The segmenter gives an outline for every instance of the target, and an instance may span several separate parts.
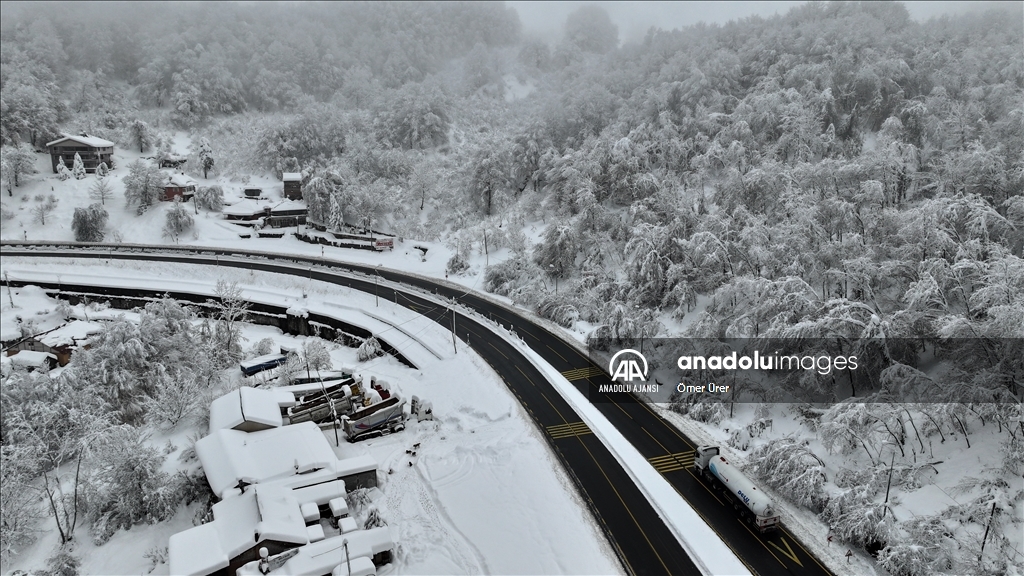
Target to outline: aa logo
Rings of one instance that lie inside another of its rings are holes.
[[[623,349],[613,355],[609,363],[609,372],[613,381],[626,382],[630,382],[636,380],[646,381],[648,373],[648,364],[647,360],[643,354],[633,349]]]

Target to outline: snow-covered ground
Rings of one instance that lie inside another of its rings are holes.
[[[369,327],[390,323],[403,327],[387,336],[400,347],[426,346],[442,354],[442,360],[424,352],[416,356],[421,368],[415,371],[388,357],[360,364],[353,349],[336,347],[331,354],[335,366],[354,367],[358,374],[388,381],[403,396],[417,395],[432,402],[436,421],[410,422],[404,432],[355,444],[343,443],[336,451],[340,458],[368,453],[379,462],[382,482],[374,503],[397,532],[399,547],[394,573],[605,574],[620,571],[617,560],[537,431],[499,378],[480,358],[464,349],[452,354],[450,335],[432,321],[382,300],[378,309],[371,294],[346,293],[339,307],[336,286],[262,273],[195,267],[190,278],[179,280],[175,289],[213,293],[216,279],[237,280],[244,288],[244,296],[313,310]],[[83,533],[75,552],[83,557],[82,573],[99,574],[145,573],[152,564],[143,554],[151,548],[165,546],[168,535],[190,527],[193,510],[184,509],[169,522],[118,533],[108,543],[96,548]],[[103,278],[107,282],[158,282],[171,289],[158,264],[123,265],[71,260],[60,271],[67,282]],[[13,310],[5,297],[2,313],[5,318],[16,311],[48,318],[58,304],[32,287],[12,291]],[[54,532],[44,519],[39,527],[50,530],[3,571],[39,568],[57,544]],[[13,279],[34,276],[39,280],[53,279],[55,273],[47,265],[6,257],[1,268]],[[263,326],[247,326],[243,334],[248,348],[267,336],[282,344],[298,347],[304,341]],[[178,448],[167,457],[172,468],[190,430],[180,427],[170,435],[156,433],[151,440],[162,447],[170,439]],[[419,443],[415,457],[405,451]],[[327,430],[324,435],[334,444],[333,432]],[[395,335],[400,333],[416,336],[403,340]],[[152,573],[167,572],[164,564]]]

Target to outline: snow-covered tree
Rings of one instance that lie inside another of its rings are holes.
[[[61,181],[65,181],[69,179],[72,175],[71,171],[67,167],[62,156],[58,158],[57,173],[58,177]]]
[[[0,151],[0,170],[2,170],[2,178],[9,195],[13,195],[12,188],[18,187],[24,176],[37,173],[35,166],[35,158],[31,148],[26,143],[14,146],[4,146]]]
[[[113,198],[113,190],[108,181],[104,179],[99,179],[89,188],[89,195],[90,199],[97,201],[102,205],[105,205],[105,200]]]
[[[48,199],[42,201],[32,208],[33,219],[41,225],[45,225],[47,216],[57,208],[57,201],[55,197],[51,195]]]
[[[199,158],[201,167],[203,171],[203,175],[204,179],[207,178],[208,171],[213,169],[215,162],[212,148],[206,137],[201,137],[199,143]]]
[[[86,170],[83,162],[78,152],[76,152],[74,158],[72,170],[72,175],[77,179],[82,179],[86,177]]]
[[[165,224],[163,230],[163,235],[172,239],[177,243],[181,234],[192,229],[194,222],[193,216],[189,210],[186,210],[179,197],[175,197],[173,204],[166,214]]]
[[[132,144],[139,147],[139,152],[144,153],[149,148],[153,146],[155,138],[148,124],[142,120],[136,119],[128,125],[129,138]]]
[[[223,206],[223,189],[218,185],[204,186],[198,188],[195,195],[195,200],[200,208],[210,211],[220,211]]]
[[[318,339],[309,339],[303,346],[303,357],[306,368],[310,371],[317,372],[321,370],[327,370],[331,369],[332,365],[330,354],[323,342]]]
[[[109,169],[106,162],[100,162],[96,169],[96,176],[101,179],[107,176],[109,172]]]
[[[129,173],[123,180],[125,187],[124,195],[128,206],[136,206],[136,213],[140,215],[156,202],[163,190],[164,174],[151,164],[145,163],[137,159],[128,166]]]
[[[801,441],[792,435],[781,438],[774,439],[769,443],[761,445],[751,453],[748,462],[751,473],[796,503],[816,510],[820,509],[826,499],[824,488],[826,477],[824,463],[810,451],[806,441]]]
[[[76,241],[83,242],[101,242],[105,234],[105,229],[108,217],[108,214],[101,204],[95,203],[85,208],[76,208],[73,215],[72,226],[75,236]]]
[[[209,304],[213,306],[216,311],[217,324],[214,339],[218,349],[218,358],[222,358],[227,361],[232,361],[240,357],[241,353],[240,334],[240,323],[243,322],[248,312],[249,304],[243,298],[241,287],[235,282],[227,282],[223,280],[218,280],[215,289],[216,300],[208,300]]]
[[[171,373],[162,365],[158,365],[153,378],[156,389],[154,396],[146,403],[147,418],[161,425],[165,424],[171,428],[192,415],[197,411],[204,398],[202,393],[204,389],[202,376],[188,368],[181,369]]]
[[[161,469],[164,458],[157,449],[147,442],[147,436],[141,429],[128,425],[120,425],[112,428],[98,440],[93,448],[93,464],[90,477],[91,494],[90,501],[95,514],[91,529],[94,542],[98,545],[104,543],[119,529],[127,529],[140,522],[157,522],[166,519],[175,513],[180,503],[171,477]]]

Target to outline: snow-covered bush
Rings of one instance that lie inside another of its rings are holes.
[[[374,337],[371,336],[362,343],[357,350],[357,359],[360,361],[367,361],[383,354],[383,351],[378,340]]]
[[[46,560],[46,570],[39,572],[37,576],[79,576],[79,569],[81,565],[81,560],[69,551],[61,549]]]
[[[172,239],[177,242],[181,234],[191,229],[194,224],[194,220],[193,216],[184,206],[181,202],[179,197],[175,197],[172,207],[167,213],[163,231],[163,235]]]
[[[459,252],[455,252],[447,262],[446,269],[447,274],[456,275],[463,273],[469,269],[469,264],[463,256]]]
[[[195,196],[195,200],[200,208],[210,211],[220,211],[223,206],[223,189],[218,185],[204,186],[197,189]]]
[[[72,170],[72,175],[77,179],[84,179],[86,176],[86,170],[83,162],[78,152],[76,152],[74,158]]]
[[[760,479],[797,504],[820,511],[826,499],[824,488],[826,477],[824,463],[808,449],[806,441],[801,441],[792,436],[786,436],[774,440],[755,449],[748,458],[748,465],[752,475]]]
[[[64,162],[63,156],[58,158],[57,173],[58,177],[60,181],[65,181],[71,178],[72,174]]]
[[[96,174],[97,178],[104,178],[109,174],[109,169],[106,162],[101,162],[96,169]]]
[[[99,203],[95,203],[85,208],[76,208],[73,215],[72,226],[75,236],[75,240],[81,242],[101,242],[104,237],[108,214]]]
[[[278,353],[280,349],[279,345],[271,338],[267,337],[262,339],[255,344],[251,352],[253,357],[261,356],[271,354]]]
[[[386,522],[381,515],[379,509],[375,507],[371,507],[368,511],[367,516],[363,524],[363,529],[366,530],[379,527],[387,526]]]

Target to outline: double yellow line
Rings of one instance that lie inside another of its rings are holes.
[[[562,374],[567,380],[572,381],[585,379],[587,378],[599,376],[604,374],[604,370],[592,365],[582,368],[574,369],[562,372]]]
[[[693,465],[695,457],[695,451],[691,451],[669,454],[648,459],[648,460],[658,472],[664,474],[670,472],[684,469]]]
[[[581,421],[557,425],[547,427],[547,431],[553,439],[557,439],[581,436],[593,433],[586,424]]]

